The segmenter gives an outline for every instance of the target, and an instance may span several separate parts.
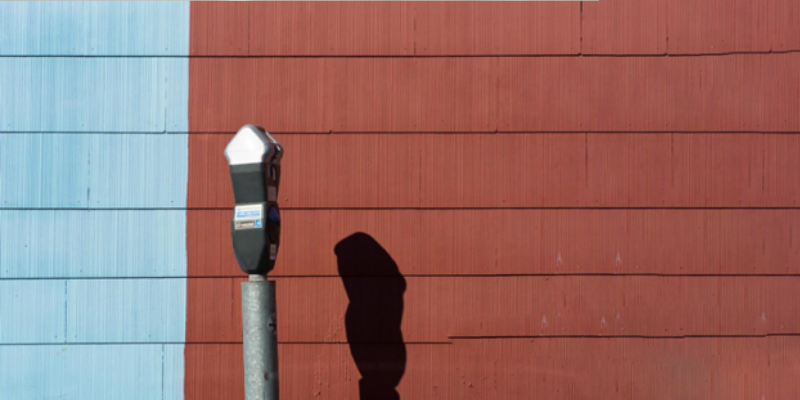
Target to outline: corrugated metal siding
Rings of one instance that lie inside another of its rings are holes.
[[[280,199],[284,212],[284,235],[277,268],[282,397],[290,399],[359,399],[360,369],[353,357],[358,348],[377,356],[396,353],[397,343],[355,344],[344,320],[349,301],[337,272],[336,244],[356,232],[367,232],[391,255],[406,284],[401,328],[407,359],[398,391],[404,399],[582,399],[695,398],[700,399],[795,398],[800,396],[796,281],[797,167],[800,97],[797,54],[767,54],[773,50],[800,50],[791,22],[798,8],[789,0],[729,4],[623,0],[583,4],[371,3],[199,3],[192,6],[191,55],[237,57],[191,58],[189,203],[187,241],[189,264],[186,373],[186,398],[241,398],[242,384],[238,275],[226,232],[231,201],[222,148],[239,126],[253,121],[276,133],[287,150]],[[386,278],[363,276],[356,278],[369,293]],[[709,12],[681,12],[693,6]],[[696,27],[718,34],[696,34]],[[691,57],[653,57],[680,53]]]
[[[186,293],[185,216],[188,160],[188,3],[48,3],[0,3],[0,399],[183,399]]]
[[[2,30],[0,45],[0,56],[184,56],[188,54],[188,43],[187,36],[189,19],[180,14],[188,13],[188,5],[180,2],[108,2],[67,1],[58,3],[36,2],[0,2],[0,26]]]
[[[17,171],[20,165],[27,165],[24,170],[4,175],[0,183],[1,206],[7,208],[75,208],[86,209],[109,208],[182,208],[186,200],[186,182],[188,171],[188,136],[184,134],[75,134],[25,133],[25,134],[0,134],[0,167],[4,171]]]
[[[592,54],[619,55],[697,55],[751,52],[790,51],[800,49],[800,31],[796,22],[800,15],[800,7],[794,0],[724,0],[698,2],[691,0],[617,0],[608,2],[562,3],[529,2],[504,4],[456,3],[409,3],[399,2],[358,5],[345,3],[258,3],[235,5],[206,4],[192,7],[192,28],[197,31],[191,43],[191,52],[196,55],[277,56],[449,56]]]
[[[185,325],[173,322],[185,319],[186,279],[33,279],[29,280],[0,280],[2,305],[0,316],[3,322],[2,344],[62,344],[165,343],[181,343],[185,337]]]
[[[402,340],[408,343],[449,343],[453,337],[605,336],[609,337],[754,336],[773,334],[793,334],[800,330],[800,295],[796,290],[800,282],[799,277],[710,277],[576,276],[443,277],[405,277],[407,285],[402,324]],[[349,303],[339,277],[278,278],[278,315],[282,317],[277,331],[282,343],[348,343],[343,317]],[[205,343],[241,342],[241,313],[237,312],[241,301],[239,278],[196,279],[194,296],[187,312],[203,317],[189,320],[187,341]],[[381,284],[381,278],[359,276],[359,289],[367,293],[371,284]],[[670,299],[668,308],[661,306],[666,299]]]
[[[4,363],[2,379],[2,396],[12,399],[183,399],[182,386],[184,370],[183,345],[142,344],[76,345],[61,344],[47,345],[0,345],[0,359]]]
[[[466,134],[382,134],[275,135],[287,149],[301,148],[285,159],[285,180],[280,192],[281,206],[292,208],[423,208],[642,207],[734,207],[751,208],[796,206],[799,200],[800,137],[794,135],[709,133],[683,134]],[[189,202],[192,207],[232,207],[233,202],[225,159],[220,157],[230,135],[192,135],[192,151],[202,155],[203,161],[193,163],[190,172],[193,182]]]
[[[430,2],[378,2],[370,4],[359,4],[344,2],[256,2],[240,5],[206,4],[192,7],[192,29],[197,32],[190,44],[192,55],[281,56],[408,56],[536,54],[578,54],[580,46],[580,4],[529,2],[490,4],[463,2],[434,3]]]
[[[66,303],[66,286],[64,281],[52,280],[35,280],[9,281],[1,280],[0,285],[0,343],[4,344],[29,343],[63,343],[66,339],[65,307]],[[4,371],[12,366],[6,360],[2,365]],[[0,345],[0,352],[6,346]]]
[[[160,277],[185,277],[186,254],[178,250],[185,246],[186,211],[182,210],[32,210],[0,210],[0,218],[4,223],[0,228],[0,278]],[[46,231],[42,232],[42,227],[49,227]]]
[[[697,2],[689,0],[668,1],[660,0],[666,7],[669,24],[669,51],[673,54],[697,54],[745,52],[791,51],[800,49],[800,28],[797,23],[800,13],[800,4],[792,0],[773,0],[751,1],[742,0]]]
[[[67,281],[67,312],[66,316],[67,330],[67,342],[88,343],[180,343],[185,339],[186,286],[185,279],[137,279],[83,280],[79,279]]]
[[[455,340],[452,345],[407,345],[408,357],[406,372],[398,388],[401,399],[527,399],[535,396],[558,399],[665,399],[684,398],[714,400],[763,398],[792,399],[800,390],[797,374],[800,343],[796,337],[768,337],[764,338],[697,338],[675,339],[619,338],[579,338]],[[347,345],[301,344],[279,345],[282,389],[282,397],[357,400],[359,375]],[[187,361],[197,365],[193,375],[187,375],[187,398],[211,398],[223,400],[237,400],[243,397],[243,387],[230,385],[242,377],[241,345],[225,344],[187,345]],[[379,353],[381,345],[373,345],[370,349]]]
[[[605,54],[609,55],[628,54],[642,55],[646,54],[697,55],[723,54],[737,52],[782,52],[800,49],[800,31],[796,22],[800,16],[800,6],[795,0],[763,0],[759,1],[741,0],[705,1],[680,0],[614,0],[583,3],[583,54]]]
[[[765,57],[743,54],[718,57],[560,57],[326,58],[201,58],[192,60],[190,111],[193,131],[234,132],[247,121],[267,120],[276,132],[541,132],[745,132],[797,132],[800,100],[799,54],[791,53]]]
[[[587,54],[663,54],[667,53],[667,34],[672,20],[668,20],[667,7],[676,1],[654,0],[616,0],[610,1],[584,2],[582,10],[582,53]],[[713,23],[707,19],[702,23]]]
[[[273,271],[274,276],[337,276],[336,256],[331,249],[342,239],[358,232],[369,232],[392,256],[404,276],[495,275],[627,274],[648,275],[797,275],[800,262],[800,247],[793,236],[800,219],[799,210],[769,209],[575,209],[553,210],[525,209],[449,210],[390,210],[292,209],[282,211],[281,266]],[[187,246],[194,250],[188,254],[193,276],[237,276],[236,263],[229,241],[230,210],[216,210],[190,210],[187,215],[191,241]]]
[[[56,133],[61,132],[96,132],[100,133],[123,132],[186,132],[186,106],[188,89],[186,75],[188,64],[186,58],[122,57],[107,58],[99,57],[2,57],[0,61],[0,86],[4,89],[0,93],[0,132]]]
[[[282,395],[287,398],[358,399],[362,373],[352,354],[396,354],[398,343],[348,344],[347,295],[338,276],[335,245],[357,231],[368,233],[391,255],[406,284],[401,330],[408,358],[397,390],[404,399],[585,399],[691,398],[696,399],[796,398],[800,396],[796,280],[797,173],[800,90],[797,54],[769,54],[773,51],[800,50],[792,21],[798,10],[791,0],[698,4],[682,2],[619,0],[585,4],[363,3],[200,3],[192,5],[191,55],[190,62],[190,162],[187,221],[189,274],[186,363],[186,398],[240,399],[242,388],[238,277],[226,234],[231,200],[222,147],[242,124],[255,122],[276,133],[287,149],[280,201],[284,207],[284,238],[277,264]],[[363,287],[380,287],[383,278],[362,276]]]

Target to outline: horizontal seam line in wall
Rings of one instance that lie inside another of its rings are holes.
[[[692,135],[701,134],[728,134],[787,135],[800,134],[800,131],[771,131],[749,130],[710,130],[702,131],[668,130],[545,130],[511,131],[496,130],[492,131],[277,131],[269,130],[270,133],[278,135],[315,135],[319,136],[332,135],[451,135],[517,135],[584,134],[627,134],[631,135],[658,134]],[[169,135],[193,135],[197,136],[212,135],[233,135],[236,131],[190,131],[186,132],[126,131],[113,132],[105,131],[0,131],[0,135],[23,134],[70,135],[144,135],[148,136]]]
[[[38,131],[22,130],[20,131],[10,130],[8,131],[0,131],[0,135],[23,134],[37,134],[60,135],[147,135],[151,136],[164,135],[185,135],[190,134],[190,132],[182,131],[171,131],[167,132],[161,131]]]
[[[367,345],[394,345],[398,344],[413,345],[453,345],[452,340],[492,340],[515,339],[706,339],[711,338],[734,339],[740,338],[745,339],[754,339],[774,337],[800,337],[800,333],[769,333],[760,335],[740,334],[694,335],[666,335],[662,336],[650,335],[521,335],[517,336],[511,335],[483,335],[467,336],[449,335],[448,339],[452,341],[417,341],[395,342],[360,342],[332,341],[328,342],[316,341],[309,341],[289,342],[277,341],[281,345],[348,345],[352,344]],[[119,346],[138,345],[143,346],[174,345],[178,346],[207,345],[241,345],[242,341],[203,341],[193,342],[77,342],[73,343],[63,342],[44,343],[40,342],[22,343],[0,343],[0,347],[27,346]]]
[[[780,337],[800,337],[800,333],[768,333],[759,335],[755,334],[734,334],[702,335],[665,335],[661,336],[651,335],[522,335],[518,336],[510,335],[478,335],[470,336],[448,335],[448,338],[452,340],[470,340],[493,339],[694,339],[717,338],[757,338]]]
[[[674,210],[678,211],[733,210],[800,210],[800,206],[783,206],[765,207],[761,206],[743,207],[707,206],[709,207],[686,206],[664,207],[550,207],[546,206],[538,207],[454,207],[450,206],[432,207],[303,207],[281,206],[281,210],[287,211],[481,211],[504,210],[602,210],[614,211],[635,210]],[[0,207],[0,211],[125,211],[231,211],[234,205],[229,206],[177,208],[163,207],[102,208],[38,207]]]
[[[554,277],[650,277],[673,278],[793,278],[800,277],[800,273],[777,273],[773,274],[761,273],[748,274],[744,273],[705,273],[691,274],[683,273],[679,274],[657,273],[618,273],[598,272],[596,273],[530,273],[484,274],[480,273],[470,274],[402,274],[401,278],[514,278],[537,277],[547,278]],[[66,280],[70,281],[91,280],[189,280],[212,279],[247,279],[246,275],[193,275],[191,276],[118,276],[96,277],[62,276],[58,277],[8,277],[0,278],[0,282],[5,281],[21,281]],[[351,278],[366,279],[397,279],[399,276],[373,275],[349,275],[343,276],[330,274],[328,275],[321,274],[317,275],[269,275],[267,279],[280,280],[309,279],[327,278],[332,279]],[[231,268],[236,269],[232,264]]]
[[[9,343],[0,343],[0,347],[25,346],[97,346],[150,345],[154,346],[161,345],[182,345],[186,346],[195,345],[215,345],[219,344],[226,345],[241,345],[242,341],[215,341],[211,342],[201,341],[193,342],[188,342],[31,342]],[[448,341],[409,341],[407,342],[354,342],[353,344],[380,345],[381,344],[397,344],[402,343],[408,345],[451,345],[452,343]],[[286,345],[348,345],[352,343],[349,342],[337,341],[321,342],[298,342],[294,341],[290,342],[284,342],[279,340],[277,344]]]
[[[263,54],[200,54],[178,55],[156,54],[120,55],[87,55],[53,54],[47,55],[25,54],[0,54],[0,58],[134,58],[164,58],[187,59],[261,59],[284,58],[290,59],[335,58],[349,59],[370,58],[409,58],[414,59],[437,58],[583,58],[609,58],[632,57],[652,58],[687,57],[719,57],[739,55],[774,55],[800,53],[800,49],[788,49],[786,50],[736,51],[720,52],[676,53],[663,52],[659,53],[592,53],[572,52],[528,54],[521,53],[511,54],[441,54],[437,55],[409,54],[358,54],[318,55]]]

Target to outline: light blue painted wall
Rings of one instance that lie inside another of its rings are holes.
[[[179,208],[186,208],[188,169],[188,134],[178,135],[100,135],[98,140],[92,142],[92,163],[101,166],[97,168],[89,168],[89,183],[94,195],[89,195],[90,207]],[[185,120],[180,129],[188,131]]]
[[[13,57],[0,59],[0,132],[100,132],[186,132],[188,124],[188,58],[84,58],[78,57],[56,58],[40,58]]]
[[[66,285],[65,281],[53,280],[24,280],[16,281],[0,280],[0,343],[6,344],[13,343],[64,343],[66,336]],[[0,382],[6,370],[0,367]],[[0,389],[0,399],[3,393]]]
[[[4,400],[39,400],[48,399],[71,400],[177,400],[183,398],[183,345],[142,344],[134,345],[34,345],[0,346],[0,394]]]
[[[183,210],[0,210],[0,278],[143,277],[186,277],[187,265],[185,245],[186,214]]]
[[[72,134],[22,133],[16,134],[0,134],[0,208],[184,208],[186,203],[188,167],[188,134]]]
[[[3,344],[110,343],[182,343],[185,338],[186,279],[182,278],[163,279],[102,279],[0,280],[0,338]]]
[[[1,2],[0,7],[0,399],[183,399],[186,286],[185,214],[188,165],[188,88],[189,3],[13,3]]]
[[[171,2],[0,2],[0,55],[102,55],[129,56],[165,55],[182,56],[188,55],[189,3]]]
[[[180,400],[184,399],[185,356],[184,358],[185,349],[185,345],[163,345],[163,380],[162,384],[163,390],[162,395],[164,400]]]
[[[86,343],[131,342],[154,343],[179,343],[185,341],[186,312],[186,279],[136,279],[92,280],[67,280],[67,308],[66,329],[68,342]]]
[[[0,134],[0,208],[14,207],[54,205],[61,204],[86,208],[87,204],[87,191],[89,186],[88,165],[90,147],[85,145],[81,139],[64,135],[22,134]],[[7,225],[8,221],[1,219],[2,225]]]

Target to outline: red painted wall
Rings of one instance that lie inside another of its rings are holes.
[[[692,0],[604,0],[599,2],[523,3],[193,3],[191,8],[189,213],[187,246],[189,262],[186,363],[187,399],[242,399],[240,281],[227,234],[232,197],[222,148],[243,123],[258,123],[277,135],[286,150],[280,200],[284,210],[284,237],[277,265],[281,383],[282,399],[358,399],[361,376],[396,388],[402,399],[800,399],[800,247],[795,232],[800,224],[800,54],[800,5],[794,0],[699,2]],[[366,232],[392,258],[347,270],[333,249],[354,232]],[[353,304],[373,299],[366,310]],[[402,305],[402,322],[392,314]]]

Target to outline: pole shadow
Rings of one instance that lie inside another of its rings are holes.
[[[360,400],[400,400],[396,388],[405,372],[407,355],[401,329],[406,283],[395,262],[382,246],[369,235],[359,232],[344,239],[335,246],[334,251],[337,257],[338,271],[350,302],[344,316],[347,338],[353,358],[362,377],[359,382]]]

